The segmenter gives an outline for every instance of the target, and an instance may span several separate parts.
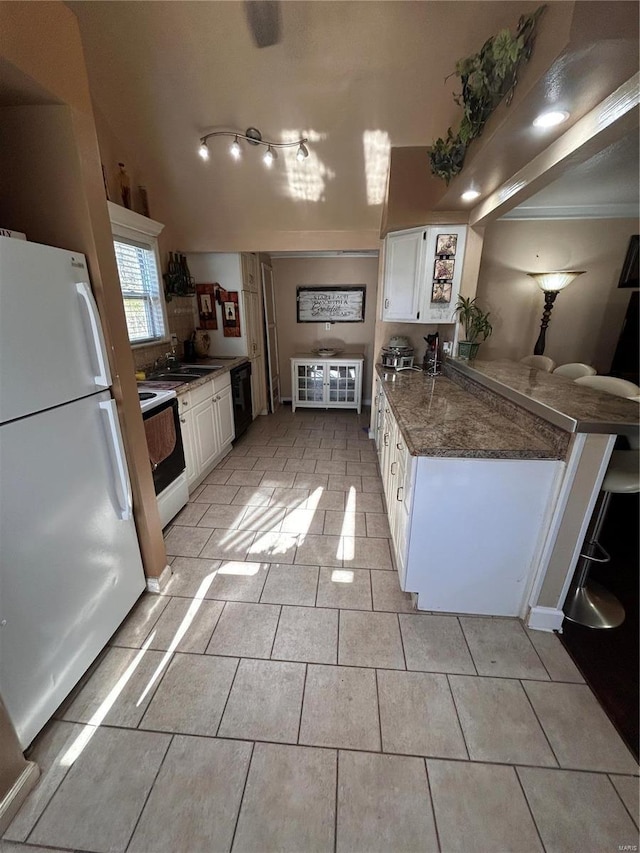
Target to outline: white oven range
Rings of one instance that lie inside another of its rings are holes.
[[[164,528],[178,512],[186,505],[189,497],[184,454],[178,412],[177,399],[175,390],[158,388],[153,385],[138,384],[138,391],[143,420],[148,421],[167,409],[171,409],[175,433],[175,445],[170,453],[158,463],[152,463],[152,470],[161,523]]]

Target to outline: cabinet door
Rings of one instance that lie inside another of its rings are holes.
[[[374,442],[378,456],[380,455],[381,439],[381,433],[382,425],[381,418],[384,396],[381,385],[380,379],[376,377],[375,382],[375,387],[373,405],[373,422]]]
[[[256,333],[257,319],[257,298],[255,293],[245,290],[243,293],[243,297],[245,316],[244,320],[245,324],[245,335],[247,347],[247,354],[249,358],[255,357],[257,350],[257,337]]]
[[[182,437],[188,486],[191,488],[198,478],[199,470],[195,450],[192,413],[190,410],[185,410],[181,409],[180,414],[181,433]]]
[[[429,228],[423,254],[423,279],[421,311],[421,322],[430,323],[455,323],[454,309],[457,302],[461,282],[466,236],[466,226],[456,226],[438,225]]]
[[[233,440],[235,436],[232,392],[230,384],[218,394],[215,403],[215,409],[219,442],[221,449]]]
[[[388,403],[386,403],[384,409],[382,420],[382,431],[381,450],[380,467],[384,493],[387,500],[387,507],[390,508],[389,495],[389,491],[390,469],[392,458],[391,444],[393,421]],[[389,518],[390,523],[392,518]]]
[[[387,235],[385,243],[385,264],[382,320],[395,321],[416,322],[420,321],[420,309],[422,294],[421,284],[422,278],[422,259],[425,234],[425,228]]]
[[[210,465],[219,453],[221,446],[219,442],[216,420],[215,404],[211,398],[194,406],[191,414],[193,425],[195,452],[199,474]]]
[[[252,398],[253,418],[266,411],[266,385],[265,362],[263,356],[259,356],[251,360],[251,368]]]
[[[243,288],[253,292],[258,292],[258,276],[257,269],[258,265],[257,256],[252,253],[242,253],[241,257]]]
[[[325,365],[322,363],[300,362],[294,362],[294,377],[295,381],[293,391],[297,403],[302,404],[309,403],[322,404],[324,400],[325,370]]]
[[[325,382],[326,394],[325,401],[329,404],[358,404],[359,370],[359,364],[334,363],[328,362],[326,366],[326,375]]]

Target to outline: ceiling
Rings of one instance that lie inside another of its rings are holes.
[[[637,129],[584,162],[572,166],[554,182],[503,216],[504,219],[594,218],[637,218],[640,210],[640,157],[639,134]]]
[[[79,0],[67,3],[78,16],[99,128],[106,127],[120,158],[127,154],[137,168],[135,178],[147,186],[154,216],[166,222],[181,250],[246,249],[357,249],[377,246],[390,146],[425,146],[459,120],[459,108],[453,103],[454,79],[445,80],[459,58],[477,51],[486,39],[504,27],[514,28],[520,16],[537,8],[539,2],[383,2],[282,2],[280,42],[270,47],[257,48],[248,29],[243,2],[86,2]],[[282,153],[270,171],[264,167],[258,150],[246,150],[238,163],[228,155],[228,138],[210,141],[211,160],[204,164],[197,155],[199,135],[215,128],[244,129],[257,126],[264,136],[279,141],[291,134],[309,136],[310,157],[298,164],[294,150]]]

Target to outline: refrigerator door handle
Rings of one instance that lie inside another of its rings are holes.
[[[124,522],[132,518],[132,494],[125,459],[123,447],[118,426],[117,413],[115,399],[99,402],[100,409],[106,412],[108,421],[114,460],[117,470],[116,490],[120,506],[120,517]]]
[[[82,298],[85,304],[89,320],[92,338],[96,354],[99,374],[94,377],[94,381],[97,387],[101,388],[108,388],[110,384],[110,375],[107,367],[106,362],[101,331],[98,318],[97,307],[88,282],[77,282],[76,287],[77,291]]]

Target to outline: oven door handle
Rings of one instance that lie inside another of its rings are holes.
[[[124,454],[124,450],[118,426],[116,404],[115,399],[99,402],[100,409],[106,413],[109,430],[108,434],[111,440],[112,460],[115,464],[115,486],[118,499],[121,520],[126,521],[132,518],[132,494]]]

